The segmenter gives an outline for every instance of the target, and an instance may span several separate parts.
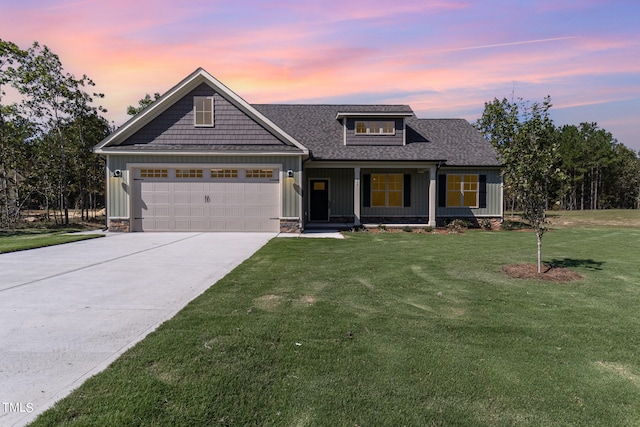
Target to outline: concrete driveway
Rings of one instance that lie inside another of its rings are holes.
[[[107,237],[46,248],[0,255],[0,426],[24,425],[92,376],[104,369],[122,353],[139,341],[269,241],[276,233],[109,233]]]

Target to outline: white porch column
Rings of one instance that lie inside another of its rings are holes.
[[[353,196],[354,210],[353,208],[354,214],[354,225],[361,225],[360,217],[361,218],[361,200],[360,177],[360,167],[354,167],[354,192]]]
[[[429,226],[436,227],[436,212],[437,204],[436,199],[437,189],[436,182],[437,174],[437,170],[436,166],[431,166],[430,169],[429,199]]]

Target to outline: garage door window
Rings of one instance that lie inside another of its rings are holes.
[[[142,169],[141,168],[140,173],[141,178],[167,178],[168,176],[168,170],[166,169]]]
[[[210,173],[210,177],[213,178],[238,178],[238,169],[211,169]]]
[[[273,178],[273,170],[271,169],[247,169],[246,172],[246,178],[255,178],[268,179]]]
[[[176,178],[202,178],[203,176],[203,170],[201,169],[176,169]]]

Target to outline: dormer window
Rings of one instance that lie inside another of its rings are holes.
[[[194,125],[197,127],[213,127],[214,122],[213,119],[213,97],[209,96],[195,96],[194,99]]]
[[[395,121],[391,120],[388,121],[384,120],[382,121],[379,120],[375,121],[355,121],[355,131],[356,135],[376,134],[377,135],[395,135]]]

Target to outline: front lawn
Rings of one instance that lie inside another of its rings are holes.
[[[12,231],[0,231],[0,254],[3,253],[25,250],[61,244],[98,237],[104,237],[100,234],[87,234],[75,233],[76,229],[59,229],[55,230],[45,229],[21,229]]]
[[[584,279],[566,284],[511,278],[500,271],[504,265],[535,262],[535,236],[528,232],[496,232],[468,231],[460,236],[405,233],[353,233],[343,240],[321,239],[275,239],[173,318],[38,419],[35,426],[68,425],[153,425],[192,426],[214,425],[351,426],[640,426],[640,268],[640,230],[635,228],[560,229],[544,235],[544,260],[580,273]]]

